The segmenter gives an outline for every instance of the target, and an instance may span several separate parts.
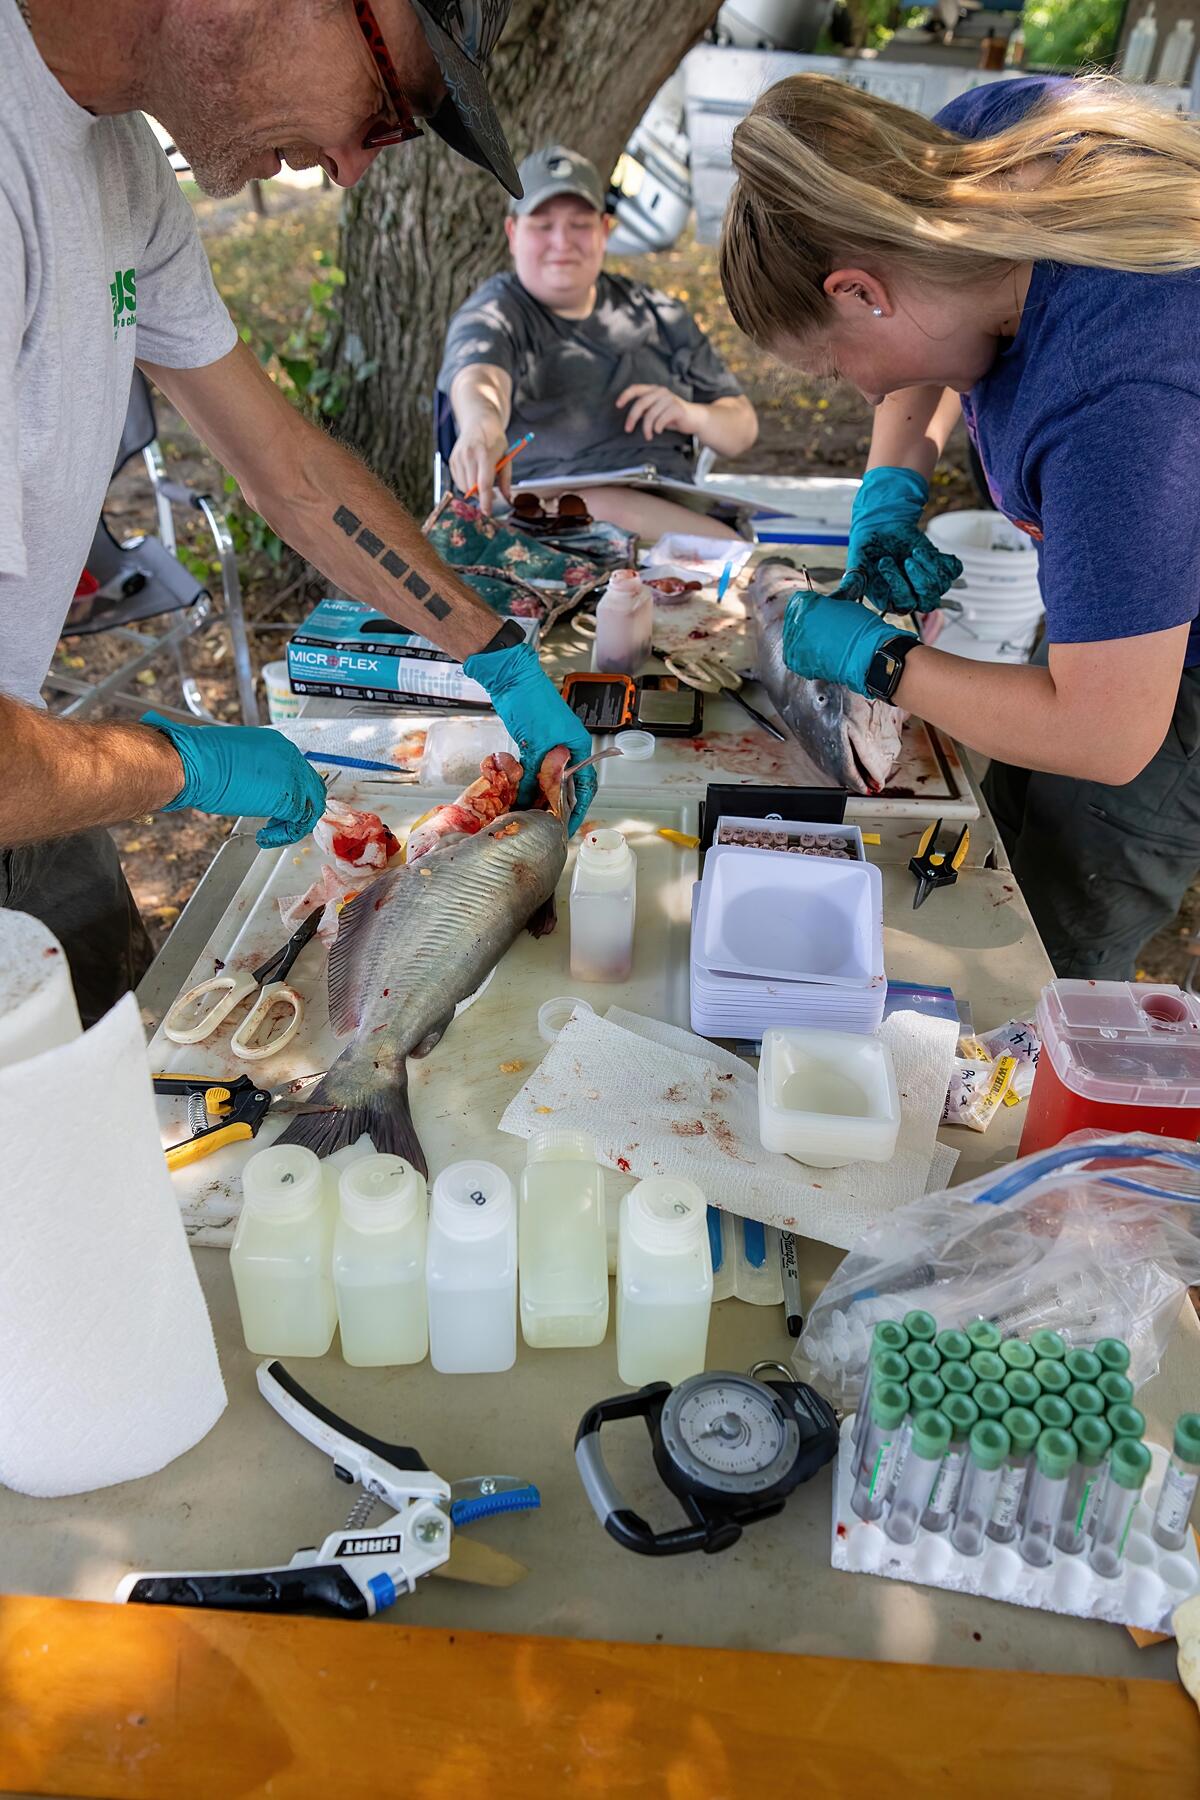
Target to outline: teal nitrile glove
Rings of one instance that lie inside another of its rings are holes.
[[[520,805],[529,805],[537,794],[537,774],[544,756],[557,747],[567,746],[572,764],[593,755],[590,733],[564,701],[541,667],[536,650],[528,642],[500,650],[481,652],[467,658],[463,665],[466,675],[485,687],[496,711],[520,750],[524,772],[518,799]],[[583,770],[575,777],[575,802],[567,832],[572,835],[582,822],[596,792],[597,779],[594,767]]]
[[[867,697],[865,683],[871,662],[879,646],[900,636],[911,636],[917,642],[916,634],[898,632],[896,626],[855,600],[799,590],[787,604],[783,630],[784,657],[788,667],[800,677],[822,679],[845,686]]]
[[[316,771],[291,742],[276,731],[264,728],[179,723],[148,711],[140,721],[162,732],[176,748],[184,767],[184,787],[162,811],[190,808],[217,815],[261,817],[268,821],[255,835],[260,848],[275,848],[300,840],[312,830],[326,808],[326,789]]]
[[[846,570],[863,572],[866,598],[881,612],[932,611],[963,571],[958,557],[940,552],[920,529],[920,518],[930,493],[929,481],[912,469],[885,465],[867,470],[852,506]]]

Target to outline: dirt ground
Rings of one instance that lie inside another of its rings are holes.
[[[721,302],[714,251],[688,240],[654,257],[614,260],[612,266],[681,296],[741,380],[760,414],[760,437],[750,459],[756,472],[852,475],[861,471],[869,441],[870,411],[851,389],[792,377],[755,352],[735,330]],[[270,217],[256,218],[245,199],[219,203],[200,200],[195,205],[217,282],[237,322],[254,344],[280,347],[303,318],[319,256],[337,257],[337,195],[267,186]],[[229,829],[228,822],[187,812],[136,819],[114,832],[130,882],[157,945],[161,943]],[[239,561],[255,669],[280,656],[288,626],[304,617],[324,590],[322,578],[288,550],[276,561],[247,543]],[[158,401],[159,435],[171,475],[209,493],[222,494],[223,473],[167,402]],[[214,716],[236,720],[238,712],[228,636],[219,625],[194,638],[188,658]],[[1154,981],[1182,980],[1188,962],[1183,945],[1200,924],[1200,884],[1189,892],[1181,916],[1147,945],[1140,974]],[[108,519],[118,537],[153,527],[149,485],[138,459],[112,484]],[[965,435],[959,431],[935,480],[935,510],[977,503],[967,466]],[[63,638],[55,660],[73,675],[110,668],[115,649],[102,638]],[[172,668],[164,663],[138,678],[147,706],[177,697]],[[194,555],[210,560],[201,520],[190,518],[185,536]]]

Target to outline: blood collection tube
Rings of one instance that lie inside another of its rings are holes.
[[[1038,1381],[1044,1393],[1058,1395],[1063,1395],[1072,1381],[1064,1361],[1040,1357],[1035,1363],[1032,1373]]]
[[[1030,1410],[1041,1395],[1042,1390],[1035,1376],[1029,1370],[1011,1369],[1004,1378],[1003,1385],[1010,1397],[1010,1405],[1014,1405]]]
[[[941,1359],[932,1342],[913,1339],[910,1340],[903,1353],[906,1362],[913,1373],[936,1373],[940,1367]]]
[[[937,1322],[929,1312],[919,1309],[912,1309],[904,1315],[903,1326],[908,1334],[909,1339],[932,1343],[937,1335]]]
[[[972,1428],[951,1538],[952,1546],[963,1555],[974,1556],[981,1553],[1011,1445],[1008,1430],[995,1418],[983,1418]]]
[[[980,1318],[969,1322],[964,1329],[975,1350],[997,1351],[1001,1340],[1001,1333],[998,1327],[990,1321]]]
[[[1042,1427],[1035,1414],[1023,1406],[1009,1407],[1001,1421],[1009,1435],[1010,1445],[993,1505],[992,1516],[987,1528],[987,1536],[996,1542],[1009,1543],[1016,1537],[1022,1501],[1026,1488],[1033,1450]]]
[[[1072,1410],[1063,1396],[1042,1394],[1032,1408],[1044,1428],[1069,1431],[1074,1415]]]
[[[964,1394],[950,1393],[945,1397],[940,1411],[950,1424],[951,1438],[944,1455],[920,1522],[924,1529],[934,1532],[946,1531],[957,1499],[969,1434],[979,1419],[979,1411],[972,1398]]]
[[[1066,1353],[1066,1344],[1059,1333],[1048,1329],[1039,1329],[1030,1334],[1029,1343],[1037,1359],[1062,1360]]]
[[[1077,1460],[1068,1478],[1061,1519],[1055,1535],[1055,1548],[1068,1554],[1078,1554],[1085,1547],[1097,1500],[1104,1482],[1107,1457],[1113,1441],[1111,1430],[1103,1419],[1090,1414],[1075,1417],[1071,1430],[1077,1447]]]
[[[856,1514],[865,1520],[877,1520],[881,1515],[890,1483],[894,1459],[902,1426],[909,1407],[908,1390],[898,1382],[877,1381],[871,1400],[870,1417],[863,1433],[860,1462],[851,1504]]]
[[[1145,1444],[1133,1437],[1118,1437],[1113,1444],[1108,1467],[1108,1481],[1097,1508],[1089,1564],[1094,1572],[1107,1579],[1115,1578],[1123,1567],[1126,1540],[1146,1476],[1151,1466],[1151,1455]]]
[[[1152,1527],[1152,1537],[1162,1547],[1173,1552],[1182,1549],[1187,1540],[1189,1521],[1200,1480],[1200,1413],[1184,1413],[1176,1422],[1172,1452],[1165,1472]]]
[[[1076,1460],[1076,1446],[1073,1437],[1063,1429],[1051,1428],[1042,1431],[1035,1446],[1035,1460],[1028,1484],[1024,1518],[1019,1547],[1022,1557],[1033,1566],[1045,1567],[1053,1560],[1054,1539],[1061,1517],[1069,1475]]]
[[[1009,1370],[1031,1371],[1037,1359],[1030,1345],[1023,1340],[1014,1337],[1003,1340],[997,1353]]]
[[[928,1372],[909,1373],[907,1381],[910,1409],[903,1426],[893,1463],[891,1478],[891,1493],[894,1494],[899,1484],[911,1444],[914,1416],[923,1410],[937,1410],[946,1392],[939,1376]]]
[[[966,1394],[971,1393],[976,1383],[976,1378],[968,1363],[961,1361],[944,1361],[938,1373],[947,1393],[952,1392]]]
[[[1133,1403],[1134,1389],[1127,1376],[1114,1370],[1105,1369],[1094,1384],[1104,1396],[1106,1409],[1110,1406],[1120,1404],[1128,1405]]]
[[[902,1324],[894,1320],[884,1320],[876,1324],[868,1357],[862,1393],[859,1400],[851,1436],[852,1447],[856,1449],[861,1438],[863,1426],[868,1415],[873,1369],[876,1356],[882,1352],[898,1353],[903,1351],[909,1337]]]
[[[1131,1358],[1128,1345],[1122,1340],[1114,1338],[1106,1338],[1098,1341],[1093,1348],[1093,1352],[1101,1363],[1103,1370],[1127,1376]]]
[[[1076,1415],[1087,1415],[1103,1418],[1106,1410],[1106,1402],[1099,1388],[1089,1381],[1079,1380],[1071,1383],[1063,1397]]]
[[[1139,1439],[1144,1437],[1146,1426],[1145,1416],[1140,1409],[1133,1405],[1120,1403],[1108,1407],[1105,1416],[1115,1438],[1128,1437]]]
[[[1010,1394],[1002,1384],[992,1381],[980,1381],[971,1393],[982,1418],[1001,1419],[1012,1403]]]
[[[1007,1371],[1006,1366],[997,1353],[986,1350],[980,1350],[973,1353],[968,1361],[979,1382],[985,1381],[995,1383],[1002,1382]]]
[[[954,1361],[966,1362],[972,1353],[973,1345],[965,1333],[955,1328],[948,1328],[936,1334],[935,1345],[944,1362]]]
[[[1068,1351],[1064,1361],[1073,1382],[1094,1383],[1103,1370],[1103,1366],[1097,1356],[1091,1351],[1081,1348],[1076,1348]]]
[[[896,1484],[884,1529],[892,1540],[901,1544],[911,1543],[916,1535],[951,1441],[951,1423],[942,1411],[928,1409],[915,1413],[912,1422],[908,1454]]]

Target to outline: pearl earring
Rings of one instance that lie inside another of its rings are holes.
[[[872,315],[877,318],[882,317],[883,315],[883,309],[877,306],[872,308]]]

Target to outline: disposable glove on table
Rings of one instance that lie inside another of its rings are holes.
[[[844,686],[869,698],[865,683],[873,657],[880,645],[904,635],[918,641],[915,633],[905,633],[857,600],[801,590],[792,596],[785,613],[783,632],[784,659],[789,669],[803,678],[827,680]]]
[[[276,848],[306,837],[324,813],[327,792],[318,774],[295,746],[277,732],[268,728],[185,724],[148,711],[140,720],[162,732],[172,743],[182,760],[185,780],[179,794],[161,810],[170,811],[192,807],[210,814],[264,818],[268,821],[255,835],[260,848]]]
[[[501,650],[477,653],[463,662],[466,675],[486,688],[495,710],[520,750],[524,772],[517,803],[523,806],[531,804],[537,794],[537,774],[545,754],[560,746],[567,746],[572,764],[590,756],[593,748],[589,732],[565,702],[541,667],[536,650],[526,643]],[[595,795],[597,780],[594,768],[587,768],[575,776],[575,802],[568,829],[572,835],[583,821]]]
[[[865,596],[881,613],[933,610],[963,571],[958,557],[941,552],[920,529],[920,518],[930,492],[929,482],[914,470],[884,465],[867,471],[852,506],[845,580],[835,592],[841,596],[854,572],[862,573]],[[859,598],[858,589],[849,594]]]

